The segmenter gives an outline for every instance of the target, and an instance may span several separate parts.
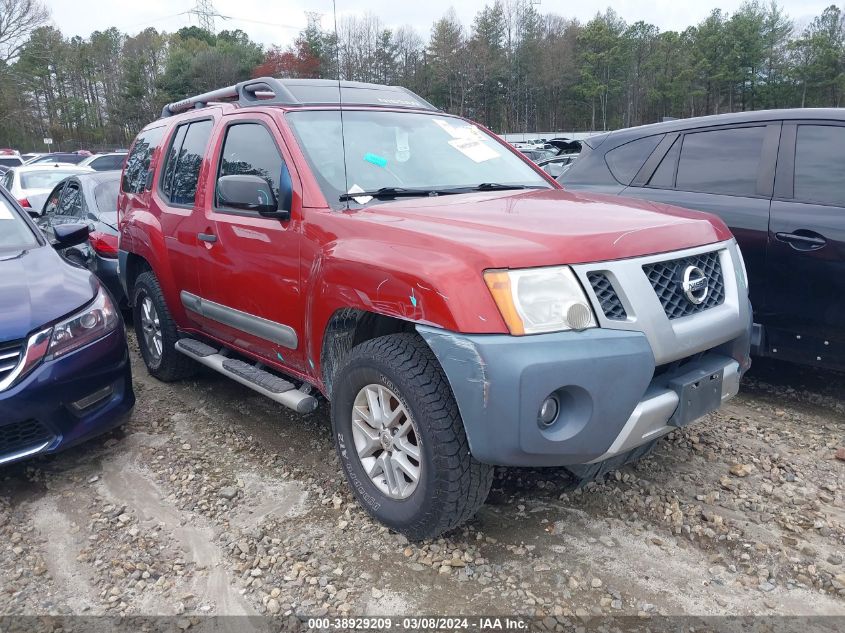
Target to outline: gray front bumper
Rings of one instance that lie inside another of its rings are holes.
[[[599,329],[518,337],[503,335],[464,335],[426,326],[416,328],[437,356],[455,395],[474,458],[484,463],[515,466],[558,466],[588,463],[607,459],[655,439],[673,429],[668,423],[678,406],[678,395],[667,385],[672,377],[703,367],[720,367],[724,369],[722,401],[736,394],[741,375],[749,365],[750,319],[745,334],[716,346],[677,369],[665,368],[655,377],[655,361],[649,341],[642,332]],[[561,405],[558,420],[548,428],[538,426],[538,412],[544,400],[554,393]]]

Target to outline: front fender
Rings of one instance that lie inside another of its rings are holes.
[[[471,271],[464,260],[450,254],[396,246],[368,240],[347,239],[332,244],[315,257],[306,277],[306,333],[308,359],[317,376],[322,343],[326,327],[334,314],[339,310],[350,308],[451,331],[482,333],[504,333],[507,329],[481,277],[482,271]]]

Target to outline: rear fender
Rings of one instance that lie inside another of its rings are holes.
[[[157,278],[164,294],[169,311],[179,325],[184,327],[189,321],[179,298],[179,291],[173,274],[163,230],[158,217],[145,210],[134,210],[128,220],[121,223],[120,249],[142,258],[149,264]],[[133,301],[130,295],[127,300]]]

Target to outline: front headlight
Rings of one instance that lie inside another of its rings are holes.
[[[738,271],[740,274],[743,285],[747,294],[749,290],[749,283],[746,265],[740,248],[737,244],[736,251],[738,255]]]
[[[581,330],[598,325],[585,293],[571,269],[566,266],[516,270],[489,270],[484,272],[484,278],[511,333],[517,335],[568,330]]]
[[[106,291],[101,286],[94,301],[76,314],[54,326],[50,343],[47,353],[49,358],[57,358],[103,337],[115,329],[120,321],[115,307]]]

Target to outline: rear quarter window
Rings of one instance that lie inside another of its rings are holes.
[[[165,128],[163,126],[142,131],[136,139],[127,159],[122,178],[122,190],[127,193],[140,193],[149,189],[147,185],[152,183],[148,175],[153,154],[163,138]]]
[[[614,178],[621,184],[629,185],[640,169],[661,141],[665,135],[655,135],[632,141],[608,151],[605,156],[606,163]]]
[[[681,138],[676,138],[671,147],[661,161],[650,180],[647,186],[662,189],[673,189],[675,185],[676,168],[680,152]]]

